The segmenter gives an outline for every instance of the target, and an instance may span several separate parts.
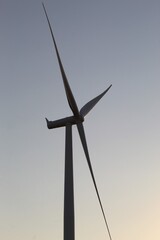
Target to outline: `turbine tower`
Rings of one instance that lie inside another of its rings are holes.
[[[98,102],[108,91],[112,85],[109,86],[106,90],[96,97],[83,106],[79,112],[79,110],[68,81],[64,70],[55,39],[47,13],[44,5],[42,2],[43,7],[47,20],[51,34],[56,53],[60,70],[62,77],[66,95],[67,99],[73,115],[71,116],[54,121],[50,121],[46,118],[47,125],[48,129],[58,128],[61,127],[65,127],[66,131],[65,148],[65,171],[64,194],[64,240],[75,240],[74,219],[74,192],[73,169],[73,163],[72,140],[72,125],[76,125],[78,130],[81,141],[87,161],[90,172],[101,209],[109,237],[110,240],[112,240],[111,234],[109,228],[107,221],[102,204],[101,200],[93,172],[89,154],[83,124],[84,118],[90,111]]]

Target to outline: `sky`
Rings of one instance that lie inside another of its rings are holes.
[[[94,172],[104,209],[106,213],[113,240],[160,240],[160,223],[160,128],[160,78],[160,0],[83,0],[79,1],[67,0],[44,0],[67,76],[79,108],[106,89],[110,84],[114,85],[105,96],[87,116],[84,123],[89,150]],[[48,130],[46,126],[45,117],[50,120],[54,120],[71,115],[66,98],[53,44],[40,0],[1,0],[0,7],[0,142],[0,238],[4,240],[42,240],[63,239],[63,212],[64,166],[65,128]],[[109,239],[91,178],[76,127],[73,126],[75,209],[75,240],[94,240],[104,240]]]

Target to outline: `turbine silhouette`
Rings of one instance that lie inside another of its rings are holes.
[[[86,158],[95,189],[98,199],[103,216],[110,240],[112,240],[111,234],[109,228],[100,197],[95,179],[90,159],[86,140],[85,133],[83,125],[84,118],[90,111],[98,102],[108,91],[112,85],[109,86],[106,90],[96,97],[83,106],[79,112],[79,110],[72,92],[64,70],[55,39],[47,13],[45,7],[43,2],[42,4],[47,20],[51,34],[55,49],[60,69],[67,98],[70,107],[73,113],[73,115],[69,117],[64,118],[54,121],[50,121],[46,118],[47,125],[48,129],[51,129],[61,127],[66,127],[65,154],[65,171],[64,194],[64,240],[74,240],[74,198],[73,165],[72,140],[72,125],[77,125],[77,127]]]

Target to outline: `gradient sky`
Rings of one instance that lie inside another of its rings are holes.
[[[109,92],[86,118],[85,126],[90,155],[101,197],[108,220],[113,240],[160,240],[160,234],[160,103],[160,0],[83,0],[79,1],[71,0],[45,0],[44,2],[52,25],[66,73],[79,107],[100,93],[111,84],[113,85]],[[51,37],[40,0],[1,0],[0,7],[0,141],[1,150],[0,155],[0,239],[7,240],[44,240],[63,239],[63,193],[64,171],[64,145],[65,129],[57,129],[50,131],[46,128],[45,117],[51,120],[55,120],[61,117],[69,116],[71,112],[68,106],[56,57]],[[74,161],[76,232],[76,240],[104,240],[109,239],[79,138],[75,127],[73,127],[74,147]]]

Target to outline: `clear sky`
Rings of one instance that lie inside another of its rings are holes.
[[[49,0],[44,0],[57,42],[65,70],[75,97],[80,108],[88,101],[100,93],[111,84],[113,85],[109,92],[86,118],[85,125],[87,140],[96,180],[112,234],[114,240],[160,240],[160,234],[160,95],[160,0],[154,0]],[[0,142],[1,149],[0,154],[0,239],[7,240],[42,240],[63,239],[63,193],[64,171],[64,142],[65,132],[63,128],[49,131],[46,127],[45,117],[52,120],[71,115],[67,102],[57,61],[46,19],[42,7],[40,0],[1,0],[0,7]],[[76,240],[104,240],[109,239],[78,135],[77,129],[73,126],[74,150],[75,206],[76,226]]]

